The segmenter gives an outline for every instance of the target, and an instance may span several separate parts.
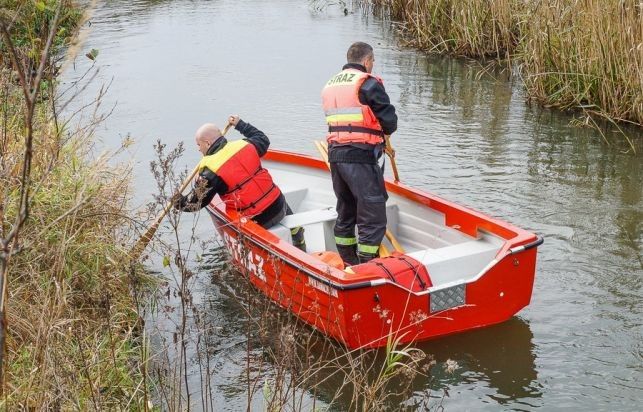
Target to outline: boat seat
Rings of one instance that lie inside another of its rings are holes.
[[[285,186],[280,186],[280,189],[284,195],[288,204],[294,212],[299,209],[303,201],[308,194],[308,188],[294,187],[290,187],[287,185],[283,185]]]
[[[434,286],[438,286],[455,281],[465,281],[477,275],[495,256],[502,245],[499,241],[488,236],[483,236],[482,238],[435,249],[426,249],[409,253],[408,255],[423,263],[426,267],[428,271]]]
[[[336,251],[335,241],[333,228],[335,220],[337,219],[337,213],[334,206],[327,206],[322,208],[301,212],[290,215],[284,217],[281,222],[270,230],[279,237],[291,243],[292,242],[289,230],[299,226],[304,227],[305,231],[304,235],[309,253],[327,251]],[[387,213],[389,224],[398,222],[398,205],[387,205]]]
[[[290,229],[301,226],[305,229],[304,235],[308,253],[320,252],[334,249],[334,238],[332,228],[337,215],[334,207],[326,207],[319,209],[306,211],[285,216],[280,223],[271,228],[270,231],[281,238],[292,244],[292,238],[290,233]]]
[[[280,224],[290,229],[300,226],[306,226],[311,224],[333,220],[337,219],[337,213],[333,207],[326,208],[302,212],[286,216],[281,220]]]

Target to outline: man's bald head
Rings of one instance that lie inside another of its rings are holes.
[[[207,151],[212,144],[218,139],[222,136],[221,130],[215,125],[210,123],[206,123],[200,127],[197,131],[195,135],[195,140],[200,152],[204,155],[206,155]]]

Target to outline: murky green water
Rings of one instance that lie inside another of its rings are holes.
[[[382,76],[400,117],[399,130],[394,136],[401,180],[544,235],[531,305],[510,321],[495,327],[433,341],[420,346],[441,362],[453,358],[462,366],[452,376],[441,372],[439,362],[431,380],[414,382],[416,392],[447,387],[450,396],[442,403],[447,410],[547,409],[640,410],[643,406],[642,288],[643,284],[643,133],[628,130],[637,147],[637,155],[609,128],[605,133],[614,143],[607,146],[597,131],[569,126],[572,116],[527,105],[519,81],[498,70],[482,75],[479,62],[446,58],[428,58],[413,50],[400,48],[388,24],[357,12],[346,16],[336,10],[317,12],[305,1],[288,0],[152,1],[106,1],[93,17],[86,49],[99,48],[97,81],[82,93],[86,101],[96,93],[99,84],[113,81],[101,107],[117,106],[98,133],[104,145],[114,147],[129,133],[134,139],[136,201],[141,204],[150,199],[154,182],[147,165],[153,157],[152,144],[158,137],[171,145],[183,139],[188,149],[183,163],[188,167],[198,160],[198,152],[193,150],[192,135],[199,125],[208,121],[221,122],[234,112],[266,131],[276,148],[315,154],[311,141],[325,134],[318,92],[327,78],[341,68],[347,46],[355,40],[365,40],[376,46],[376,73]],[[230,410],[245,409],[246,399],[242,387],[243,335],[236,325],[239,314],[222,284],[208,284],[209,273],[202,273],[205,286],[198,298],[210,304],[222,333],[215,346],[219,368],[211,381],[219,407]],[[66,77],[74,79],[89,65],[80,57]],[[200,217],[199,236],[213,236],[208,217]]]

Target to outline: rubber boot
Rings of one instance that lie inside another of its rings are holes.
[[[357,250],[357,245],[336,245],[339,254],[346,266],[351,266],[359,264],[359,261],[356,254]]]
[[[378,257],[378,254],[372,254],[364,252],[357,252],[357,257],[359,261],[360,264],[369,262],[371,260]]]
[[[295,228],[291,229],[292,244],[296,247],[304,252],[306,252],[306,245],[305,241],[304,232],[305,231],[303,227],[300,226]]]

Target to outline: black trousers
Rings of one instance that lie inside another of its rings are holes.
[[[343,259],[347,246],[357,244],[357,252],[372,255],[376,254],[386,231],[387,220],[386,215],[386,201],[388,197],[384,183],[383,172],[377,164],[332,162],[330,166],[334,192],[337,198],[337,204],[336,208],[338,216],[334,230],[335,238],[338,249]],[[355,235],[356,225],[359,236],[358,240]],[[343,260],[350,262],[351,258]]]

